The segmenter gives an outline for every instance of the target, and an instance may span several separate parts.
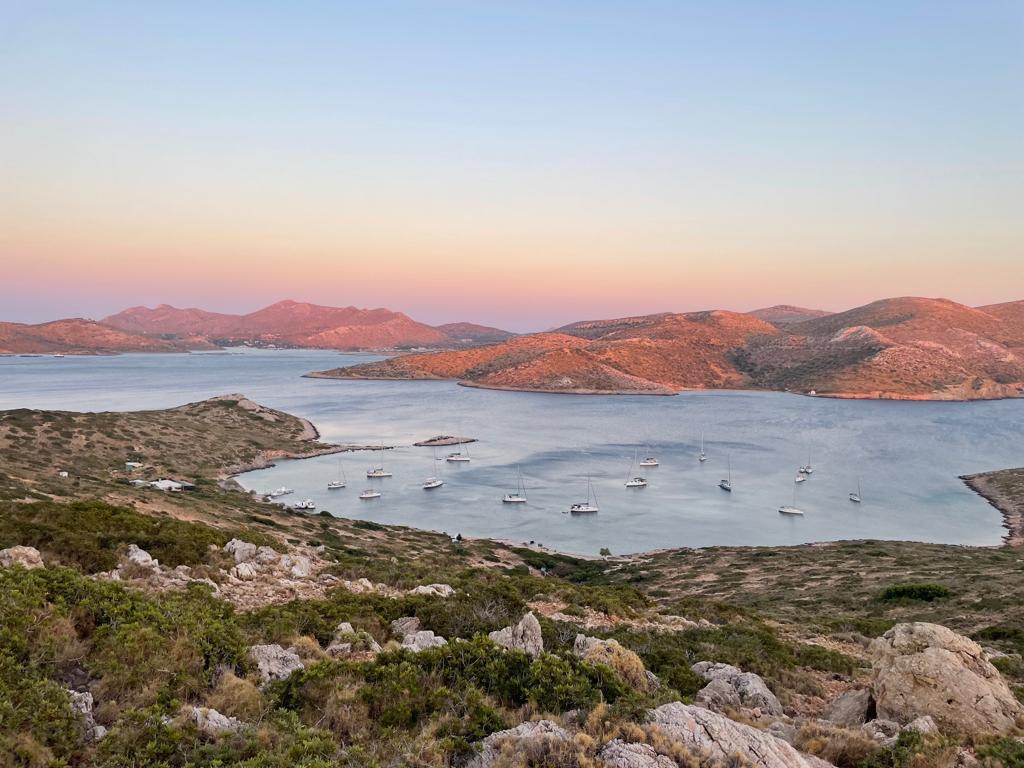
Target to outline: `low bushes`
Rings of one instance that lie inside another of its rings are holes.
[[[250,532],[233,532],[216,529],[202,524],[144,515],[127,508],[114,506],[98,501],[79,501],[66,504],[48,502],[0,504],[0,549],[17,545],[33,546],[45,553],[57,557],[63,563],[76,566],[89,573],[110,570],[117,566],[120,549],[131,543],[136,544],[168,566],[193,565],[205,561],[209,545],[221,546],[235,536],[261,545],[274,543],[264,536]]]
[[[951,593],[948,588],[938,584],[928,583],[909,583],[911,584],[893,585],[885,589],[881,595],[881,600],[886,602],[907,601],[916,601],[931,602],[938,599],[949,597]]]

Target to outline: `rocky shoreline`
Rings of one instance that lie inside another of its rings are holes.
[[[1014,547],[1024,546],[1024,481],[1024,468],[1003,470],[960,476],[966,485],[985,499],[1002,514],[1007,533],[1004,537],[1005,546]]]

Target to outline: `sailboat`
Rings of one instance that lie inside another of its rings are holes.
[[[440,478],[436,476],[429,477],[423,482],[422,487],[425,490],[430,490],[438,488],[444,485],[444,481]],[[436,462],[436,448],[435,451],[435,455],[433,461]]]
[[[849,498],[851,502],[858,503],[862,503],[861,486],[860,480],[858,477],[857,486],[857,492],[849,492]]]
[[[778,508],[778,512],[781,514],[793,516],[803,516],[804,512],[796,506],[796,487],[794,484],[792,505],[783,505]]]
[[[517,484],[515,492],[506,493],[502,499],[502,503],[514,504],[527,502],[525,484],[522,477],[521,468],[517,467]]]
[[[630,467],[625,484],[625,487],[630,488],[642,488],[647,486],[647,482],[645,478],[638,476],[633,476],[633,468],[637,461],[638,455],[636,451],[631,462]],[[639,464],[643,465],[642,460]]]
[[[588,474],[587,491],[587,502],[571,504],[569,512],[573,514],[588,513],[596,513],[600,510],[597,505],[596,495],[593,491],[591,479]]]
[[[700,438],[700,452],[698,458],[699,462],[706,462],[707,458],[704,447],[704,434],[702,430]]]
[[[659,466],[659,462],[657,458],[652,455],[651,456],[650,445],[645,446],[647,455],[643,459],[639,461],[639,466],[644,467],[655,467]]]
[[[393,476],[393,473],[386,471],[383,466],[383,462],[381,462],[369,468],[366,473],[367,478],[389,478]]]
[[[807,478],[806,474],[798,473],[793,481],[797,484],[806,482]]]
[[[799,473],[804,475],[808,475],[813,474],[814,470],[810,460],[810,451],[808,455],[808,460],[807,464],[799,468]]]
[[[465,452],[454,452],[447,455],[445,459],[447,462],[454,463],[463,463],[470,462],[471,458],[469,452],[468,442],[465,448]]]
[[[338,465],[340,479],[337,479],[327,482],[327,489],[330,490],[345,488],[346,484],[346,477],[340,459]]]
[[[728,458],[728,479],[721,479],[718,485],[721,489],[728,492],[732,492],[731,476],[731,455]]]

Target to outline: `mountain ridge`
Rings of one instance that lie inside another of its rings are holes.
[[[898,297],[876,301],[841,313],[796,309],[816,316],[790,323],[769,322],[752,314],[715,310],[676,314],[668,313],[572,323],[557,329],[467,351],[412,355],[310,374],[322,378],[450,378],[472,386],[542,392],[668,394],[689,389],[759,389],[793,391],[848,398],[905,399],[993,399],[1018,396],[1024,387],[1024,301],[975,308],[942,298]]]

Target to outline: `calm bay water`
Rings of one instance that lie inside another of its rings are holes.
[[[364,471],[376,458],[364,452],[340,455],[348,488],[329,492],[325,484],[338,473],[339,456],[287,462],[240,477],[243,486],[261,491],[285,485],[297,491],[286,502],[308,497],[333,514],[470,535],[538,542],[568,552],[595,553],[603,546],[618,554],[667,547],[725,545],[774,545],[866,537],[969,544],[998,544],[1003,532],[999,514],[957,479],[963,474],[1024,464],[1024,400],[969,403],[915,403],[827,400],[773,393],[699,392],[670,397],[576,396],[499,392],[460,387],[448,382],[354,382],[302,379],[302,373],[376,358],[321,351],[243,351],[221,354],[0,358],[0,409],[23,407],[80,410],[127,410],[168,407],[218,394],[240,392],[266,405],[311,419],[327,441],[396,445],[380,457],[394,478],[368,481]],[[434,451],[410,444],[438,433],[473,435],[468,465],[434,461]],[[636,449],[656,455],[661,466],[639,470],[651,483],[645,490],[623,487]],[[795,470],[809,458],[816,469],[810,480],[796,488],[796,504],[807,512],[803,519],[779,516],[777,506],[793,502]],[[585,499],[590,475],[601,512],[584,517],[564,514],[571,503]],[[502,505],[500,496],[515,488],[517,468],[522,470],[530,503]],[[734,493],[717,488],[731,458]],[[442,489],[423,491],[421,482],[433,474],[446,480]],[[358,492],[373,485],[383,491],[380,500],[360,501]],[[860,478],[864,501],[857,506],[846,498]],[[709,461],[697,462],[702,429]]]

